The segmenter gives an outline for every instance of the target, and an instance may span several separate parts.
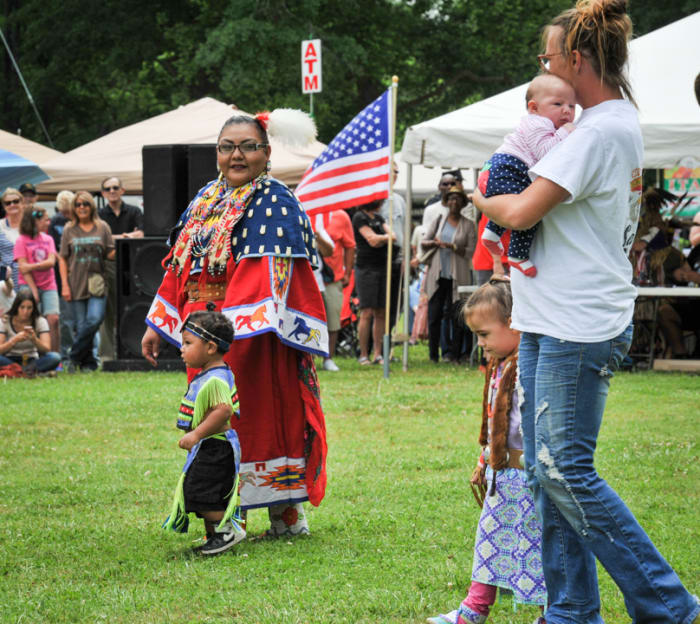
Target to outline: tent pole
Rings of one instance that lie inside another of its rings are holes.
[[[383,338],[383,371],[385,380],[389,378],[390,370],[389,366],[391,347],[390,324],[391,281],[392,275],[392,256],[393,246],[392,242],[393,228],[393,212],[394,206],[393,202],[394,184],[393,165],[394,161],[396,122],[398,77],[393,75],[391,89],[391,104],[392,110],[390,124],[390,145],[389,174],[389,215],[388,224],[389,234],[387,254],[387,266],[385,312],[385,332]]]
[[[404,336],[402,360],[404,372],[408,370],[409,328],[409,312],[410,258],[411,219],[412,213],[412,164],[409,163],[407,173],[406,202],[406,208],[407,214],[404,215],[404,283],[403,298],[404,320]]]

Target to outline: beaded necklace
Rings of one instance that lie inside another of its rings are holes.
[[[204,262],[204,267],[213,276],[224,274],[231,251],[230,235],[234,226],[242,216],[256,189],[257,185],[267,177],[265,170],[258,177],[235,189],[229,185],[221,173],[218,179],[205,188],[194,201],[186,221],[179,233],[167,268],[175,271],[178,276],[182,273],[186,261],[190,256],[196,261]]]

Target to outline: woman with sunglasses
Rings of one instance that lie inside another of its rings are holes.
[[[4,306],[6,307],[11,304],[14,297],[14,286],[18,280],[18,266],[14,259],[14,245],[7,237],[4,230],[0,228],[0,310]],[[1,221],[6,220],[2,217]]]
[[[22,196],[17,189],[8,187],[3,193],[1,198],[5,216],[0,221],[0,230],[13,245],[19,236],[19,225],[22,218],[24,201]]]
[[[104,318],[106,301],[105,282],[105,260],[114,258],[116,253],[111,231],[108,225],[98,217],[95,202],[91,194],[86,191],[78,191],[73,199],[71,207],[71,223],[64,227],[59,255],[59,268],[62,285],[62,296],[70,305],[76,328],[76,334],[71,348],[69,370],[74,370],[78,367],[82,370],[93,371],[97,369],[98,364],[93,352],[93,340]]]
[[[1,199],[2,206],[4,210],[4,217],[0,219],[0,255],[8,245],[13,249],[16,242],[19,236],[19,225],[22,219],[23,213],[24,199],[18,190],[14,188],[8,187],[3,193]],[[0,265],[8,267],[7,271],[11,273],[12,283],[17,286],[19,279],[19,268],[18,264],[14,259],[13,250],[9,258],[0,257]]]
[[[191,311],[204,310],[210,301],[234,323],[235,339],[225,358],[235,375],[241,416],[233,416],[231,424],[241,440],[241,509],[267,507],[271,523],[267,536],[308,534],[308,526],[301,503],[307,500],[317,506],[325,494],[325,428],[312,354],[327,355],[327,334],[323,303],[312,270],[319,262],[310,222],[294,195],[285,185],[269,176],[271,149],[267,132],[279,125],[278,112],[254,116],[238,115],[229,119],[220,131],[217,148],[218,178],[207,184],[192,201],[170,235],[171,250],[164,261],[165,275],[148,315],[142,346],[143,356],[155,366],[162,337],[179,347],[182,323]],[[198,372],[188,368],[189,380]]]
[[[513,306],[512,327],[521,331],[519,371],[525,399],[521,405],[526,468],[543,528],[542,561],[550,603],[546,612],[547,624],[602,623],[595,559],[603,565],[622,592],[629,615],[634,622],[691,624],[700,614],[700,603],[690,595],[617,493],[596,473],[593,458],[612,375],[629,349],[636,290],[632,284],[632,268],[628,258],[637,225],[642,189],[642,136],[625,70],[632,27],[625,0],[583,0],[551,21],[544,33],[545,54],[539,56],[544,69],[572,83],[582,113],[575,133],[553,148],[529,171],[534,182],[520,194],[484,197],[475,190],[475,205],[501,226],[522,230],[542,221],[532,245],[532,259],[539,271],[532,280],[517,272],[512,273]]]

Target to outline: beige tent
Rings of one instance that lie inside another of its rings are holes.
[[[61,152],[22,137],[22,136],[0,130],[0,148],[18,155],[34,163],[38,164],[60,156]]]
[[[128,194],[142,194],[142,147],[146,145],[167,144],[193,144],[216,143],[219,131],[225,120],[240,110],[211,98],[203,98],[184,106],[113,132],[51,160],[39,161],[40,166],[52,178],[38,185],[39,192],[54,193],[64,189],[98,191],[103,179],[111,175],[119,176]],[[293,148],[271,141],[272,153],[271,158],[273,175],[287,184],[297,184],[308,166],[325,146],[318,141],[305,148]]]

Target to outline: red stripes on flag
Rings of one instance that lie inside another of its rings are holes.
[[[305,193],[297,197],[303,203],[315,199],[326,197],[347,191],[373,185],[376,183],[384,182],[388,181],[388,174],[381,175],[356,181],[325,188],[314,192]]]
[[[388,148],[386,147],[371,154],[359,154],[327,162],[313,170],[307,172],[295,192],[309,216],[357,206],[388,197],[389,181],[389,163]]]
[[[371,194],[362,196],[355,196],[349,199],[339,201],[316,208],[308,210],[307,215],[312,216],[319,214],[331,212],[336,210],[347,209],[366,204],[377,200],[386,199],[388,195],[386,191],[378,191]]]
[[[303,186],[323,180],[380,166],[388,164],[388,157],[384,157],[371,161],[363,162],[345,166],[338,167],[330,171],[320,172],[316,175],[311,175],[303,179]],[[299,188],[302,187],[301,183]]]

